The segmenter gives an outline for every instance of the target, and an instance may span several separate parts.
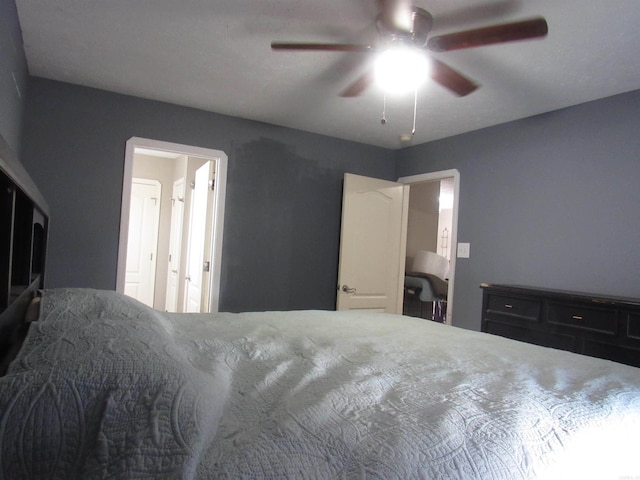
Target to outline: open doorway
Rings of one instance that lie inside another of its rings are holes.
[[[399,178],[398,182],[410,185],[414,196],[410,197],[407,239],[407,263],[406,268],[409,272],[415,264],[427,262],[446,283],[440,286],[446,293],[446,311],[442,313],[445,323],[451,324],[453,312],[452,306],[453,302],[456,258],[455,249],[457,242],[458,206],[460,175],[456,169],[442,171]],[[429,304],[425,309],[442,308],[442,302],[424,302]],[[414,205],[418,201],[422,205]],[[432,309],[432,314],[438,313]]]
[[[126,144],[116,290],[126,295],[128,282],[128,254],[130,237],[137,229],[131,222],[132,193],[133,177],[157,181],[161,184],[160,214],[155,262],[155,288],[153,293],[152,306],[158,310],[218,312],[226,182],[227,158],[224,152],[196,147],[133,137]],[[146,253],[144,259],[149,261],[152,257]],[[189,288],[191,283],[198,288]],[[195,172],[200,172],[198,180]],[[197,212],[198,218],[192,218]]]

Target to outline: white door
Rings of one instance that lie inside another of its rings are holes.
[[[179,280],[183,227],[185,192],[185,178],[180,178],[174,182],[173,187],[172,200],[170,240],[169,247],[167,288],[165,309],[169,312],[177,312],[178,304]]]
[[[187,269],[185,280],[184,312],[201,313],[204,267],[204,254],[207,219],[207,212],[211,163],[208,161],[195,172],[195,185],[193,190],[189,220],[189,231]]]
[[[398,183],[349,174],[345,174],[344,182],[337,303],[337,310],[363,310],[402,314],[402,308],[409,192],[409,186]]]
[[[124,293],[134,298],[153,308],[155,288],[156,257],[159,220],[161,187],[159,181],[133,178],[132,184],[126,266],[125,286]]]

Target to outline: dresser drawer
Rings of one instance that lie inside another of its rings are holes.
[[[631,339],[640,340],[640,313],[630,312],[627,319],[627,329],[626,336]]]
[[[564,304],[549,302],[548,307],[547,318],[549,323],[572,327],[573,328],[604,333],[611,335],[617,335],[618,331],[618,311],[613,308],[595,308],[582,305]]]
[[[494,313],[517,317],[523,320],[528,321],[538,322],[540,318],[541,308],[541,301],[537,299],[532,299],[524,297],[511,296],[495,294],[491,294],[488,298],[487,305],[487,313]]]
[[[635,348],[631,346],[621,345],[614,345],[591,340],[587,340],[584,345],[582,353],[587,355],[611,360],[633,366],[640,367],[640,348]]]
[[[486,321],[483,330],[484,332],[516,340],[557,349],[566,350],[575,352],[577,348],[577,344],[576,337],[571,335],[549,333],[535,329],[530,329],[523,326],[505,324],[496,322]]]

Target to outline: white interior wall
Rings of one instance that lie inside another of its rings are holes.
[[[447,178],[440,181],[439,210],[437,237],[437,246],[436,253],[445,257],[450,260],[452,253],[452,247],[451,236],[453,221],[453,206],[454,184],[453,178]]]
[[[406,253],[407,261],[406,268],[410,270],[413,259],[418,250],[437,251],[440,182],[438,181],[424,183],[411,185],[410,192],[407,235],[407,248]]]

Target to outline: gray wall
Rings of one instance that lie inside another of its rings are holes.
[[[19,151],[24,98],[26,91],[28,72],[23,46],[22,36],[14,0],[0,0],[0,134],[15,152]]]
[[[480,282],[511,283],[640,297],[640,216],[637,211],[640,204],[640,91],[634,92],[394,152],[283,128],[40,79],[31,79],[25,113],[22,160],[50,202],[52,219],[47,279],[49,286],[114,287],[117,251],[124,145],[131,135],[222,150],[229,156],[229,177],[222,272],[221,309],[229,311],[334,307],[338,252],[342,175],[347,171],[385,179],[453,168],[462,172],[458,240],[471,243],[471,258],[457,261],[454,325],[479,330],[481,303]]]
[[[640,297],[640,90],[582,105],[402,150],[398,155],[397,174],[402,176],[454,168],[461,172],[458,242],[471,242],[471,258],[457,260],[453,324],[479,330],[481,310],[481,282],[508,283],[628,296]]]
[[[343,173],[348,172],[390,179],[395,177],[395,155],[392,151],[289,129],[32,77],[24,117],[23,150],[22,161],[48,200],[52,212],[47,269],[47,287],[90,287],[114,289],[115,282],[125,142],[133,136],[223,150],[229,157],[220,300],[220,309],[229,311],[308,308],[331,309],[335,308],[342,185]]]

